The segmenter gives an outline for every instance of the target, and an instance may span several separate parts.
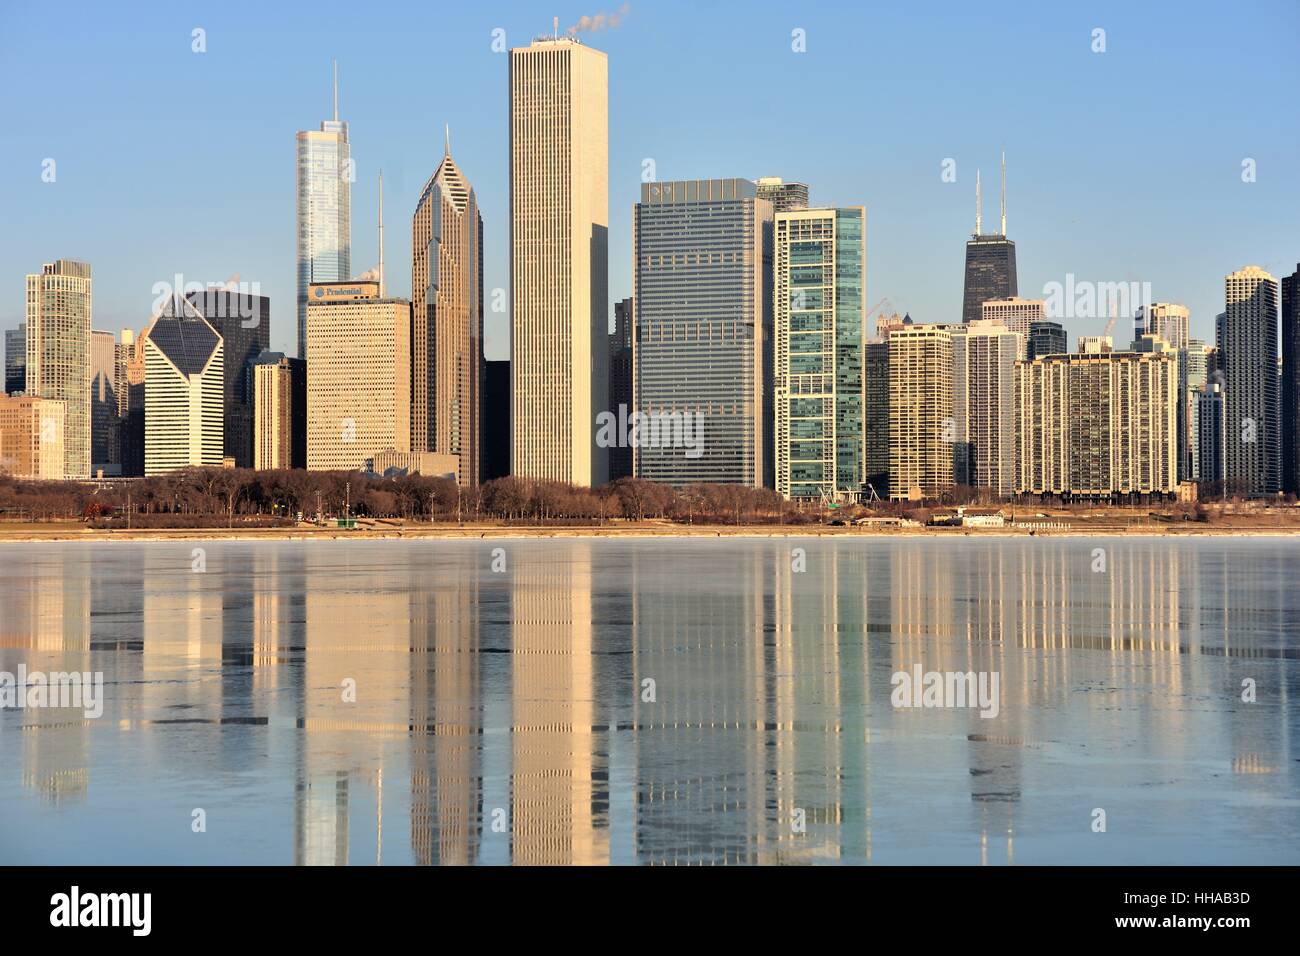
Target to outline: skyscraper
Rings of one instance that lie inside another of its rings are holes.
[[[986,235],[982,230],[980,182],[978,170],[976,182],[976,217],[975,230],[966,246],[965,276],[962,321],[968,324],[981,318],[981,306],[986,300],[1013,298],[1018,294],[1015,244],[1007,238],[1006,233],[1005,154],[1002,163],[1002,191],[1000,232]]]
[[[635,318],[634,299],[629,297],[615,303],[615,330],[609,336],[609,402],[611,411],[617,413],[620,406],[628,408],[630,412],[634,406],[633,337]],[[633,456],[631,447],[620,446],[609,448],[609,478],[610,482],[633,475]]]
[[[145,338],[145,475],[153,475],[193,466],[221,466],[224,455],[223,400],[224,367],[223,346],[220,334],[186,299],[174,298],[164,305]]]
[[[1010,331],[1020,335],[1019,352],[1018,358],[1022,359],[1026,357],[1030,335],[1034,324],[1046,320],[1044,301],[1012,297],[984,301],[981,306],[981,320],[1000,324]]]
[[[889,353],[887,339],[869,340],[864,347],[864,459],[865,481],[864,493],[869,500],[873,491],[878,498],[885,499],[889,498]]]
[[[306,396],[305,360],[287,357],[278,352],[264,351],[255,360],[252,367],[255,417],[253,467],[257,469],[305,468],[306,422],[305,400]]]
[[[1172,303],[1154,303],[1138,307],[1135,315],[1134,328],[1134,339],[1139,339],[1145,334],[1155,334],[1162,338],[1178,351],[1186,350],[1189,339],[1189,310],[1183,305]]]
[[[63,472],[65,461],[63,444],[66,403],[61,400],[40,398],[33,396],[6,396],[0,396],[0,473],[19,478],[61,480],[67,477]]]
[[[1065,353],[1068,349],[1068,341],[1066,331],[1060,323],[1049,320],[1031,322],[1026,352],[1026,359],[1031,360],[1044,355]]]
[[[121,476],[122,470],[117,385],[117,345],[114,333],[92,329],[91,439],[92,443],[92,475]]]
[[[508,360],[485,361],[484,411],[482,439],[484,448],[482,481],[489,481],[510,475],[511,434],[510,417],[511,408],[510,395],[510,364]]]
[[[1176,353],[1169,349],[1142,353],[1105,351],[1045,356],[1016,365],[1017,447],[1016,493],[1072,499],[1117,500],[1148,495],[1170,495],[1177,484],[1176,408],[1178,397]]]
[[[26,393],[34,396],[65,401],[64,474],[69,478],[85,478],[91,475],[91,374],[92,288],[91,265],[74,260],[61,259],[44,265],[42,273],[28,275],[26,281]]]
[[[805,209],[809,208],[809,188],[807,184],[795,182],[785,182],[779,177],[760,177],[756,183],[757,198],[768,200],[772,205],[774,213]]]
[[[1024,348],[1024,335],[995,320],[987,319],[952,330],[954,449],[954,483],[989,489],[997,498],[1014,494],[1015,463],[1015,365]]]
[[[380,283],[360,280],[348,283],[313,284],[308,312],[307,361],[307,468],[314,470],[355,470],[363,468],[377,453],[392,450],[409,453],[411,400],[410,302],[405,299],[380,297]]]
[[[608,456],[596,443],[595,414],[606,409],[608,309],[607,285],[608,175],[607,57],[569,36],[537,38],[530,46],[510,50],[510,174],[512,474],[593,486],[605,482]]]
[[[16,394],[25,391],[26,333],[26,322],[20,322],[17,329],[5,331],[5,393]]]
[[[1226,315],[1221,327],[1223,337],[1219,342],[1225,374],[1224,396],[1226,480],[1231,486],[1229,491],[1247,494],[1274,494],[1280,489],[1281,450],[1278,363],[1278,282],[1273,276],[1256,266],[1248,266],[1225,277]]]
[[[350,185],[355,177],[350,155],[347,121],[339,121],[337,71],[335,64],[333,120],[322,121],[319,131],[301,131],[296,134],[297,275],[297,307],[298,357],[306,357],[306,322],[309,284],[344,281],[351,279],[350,222]]]
[[[953,486],[955,426],[952,416],[952,328],[945,325],[916,324],[891,331],[888,338],[889,364],[889,384],[890,498],[895,499],[936,498]]]
[[[1281,279],[1281,335],[1282,369],[1280,404],[1281,408],[1282,452],[1282,490],[1291,494],[1300,494],[1300,263],[1294,273]]]
[[[1178,411],[1179,481],[1200,481],[1200,447],[1198,425],[1198,396],[1206,387],[1209,381],[1211,348],[1202,340],[1189,339],[1186,349],[1179,352],[1179,404]]]
[[[258,355],[269,348],[270,310],[268,297],[249,293],[222,286],[211,286],[201,292],[188,293],[187,299],[223,339],[223,384],[224,456],[234,459],[235,465],[241,468],[253,468],[253,364]]]
[[[775,489],[788,499],[827,498],[855,500],[861,495],[865,478],[865,410],[864,345],[866,338],[866,216],[864,206],[788,211],[775,216],[773,261],[775,452]]]
[[[482,222],[474,190],[452,158],[448,132],[443,160],[423,189],[412,222],[412,376],[411,451],[430,451],[459,456],[458,476],[462,484],[478,485],[482,466],[483,334],[482,267]]]
[[[129,477],[140,477],[144,475],[145,463],[145,383],[146,379],[145,344],[152,324],[152,320],[138,336],[127,330],[123,330],[122,343],[125,365],[125,381],[121,421],[123,475]]]
[[[770,482],[770,399],[765,390],[772,331],[771,265],[772,261],[771,204],[757,198],[754,183],[741,179],[645,183],[633,212],[633,272],[637,335],[633,337],[636,410],[649,415],[698,416],[704,426],[702,447],[641,446],[633,450],[635,475],[679,486],[699,482],[741,484],[758,487]]]

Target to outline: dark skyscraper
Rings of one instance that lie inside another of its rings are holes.
[[[962,322],[968,324],[980,319],[982,302],[992,299],[1018,297],[1015,244],[1006,237],[1005,160],[1003,156],[1002,175],[1001,225],[999,233],[983,234],[980,204],[980,183],[978,170],[976,185],[976,230],[966,245],[964,292]]]
[[[26,323],[21,321],[17,329],[5,331],[5,393],[16,394],[25,391]]]
[[[1068,349],[1067,333],[1059,322],[1046,321],[1031,322],[1026,357],[1030,362],[1037,357],[1045,355],[1066,353]]]
[[[633,299],[629,297],[615,303],[615,330],[609,337],[609,394],[610,410],[618,416],[620,405],[626,406],[629,416],[633,409],[633,362],[632,331],[634,327]],[[611,447],[609,451],[609,478],[610,482],[632,475],[632,447]]]
[[[253,467],[253,365],[258,356],[269,348],[269,301],[268,297],[230,290],[214,285],[202,292],[191,292],[187,297],[190,301],[222,338],[224,345],[224,385],[223,390],[224,456],[233,458],[237,467],[249,468]]]
[[[1281,397],[1282,463],[1282,491],[1300,495],[1300,368],[1297,364],[1300,360],[1300,263],[1293,274],[1281,277],[1281,341],[1282,363]]]
[[[508,360],[494,361],[490,360],[485,362],[482,445],[483,449],[482,473],[481,477],[484,482],[510,475],[511,419],[510,364]]]
[[[865,407],[864,412],[864,471],[867,499],[873,489],[880,499],[887,500],[889,496],[889,363],[888,341],[868,341],[864,346]]]

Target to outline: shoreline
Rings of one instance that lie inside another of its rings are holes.
[[[708,526],[650,526],[633,527],[542,526],[473,526],[343,529],[325,528],[226,529],[220,528],[111,530],[63,527],[44,532],[26,528],[9,532],[0,525],[0,543],[79,542],[246,541],[439,540],[583,538],[635,539],[640,538],[878,538],[947,539],[1123,537],[1300,537],[1300,527],[1203,526],[1191,528],[1150,526],[1134,527],[1079,527],[1041,531],[1019,528],[955,528],[951,527],[878,529],[813,526],[712,525]]]

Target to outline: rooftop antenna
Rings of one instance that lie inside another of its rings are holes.
[[[1006,174],[1005,151],[1003,149],[1001,157],[1001,235],[1005,238],[1007,233],[1006,222]]]
[[[338,82],[337,59],[333,59],[333,84],[334,122],[338,123]]]
[[[977,168],[976,192],[975,196],[976,204],[975,236],[982,234],[981,215],[981,193],[980,172]]]
[[[558,15],[553,18],[553,38],[558,40]]]
[[[449,124],[445,124],[445,156],[450,156],[450,143]]]
[[[379,216],[378,220],[379,238],[379,262],[378,266],[379,298],[385,298],[384,255],[383,232],[383,203],[382,170],[379,170]]]

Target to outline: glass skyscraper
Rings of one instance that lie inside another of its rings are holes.
[[[864,354],[866,261],[865,256],[866,210],[863,206],[782,212],[775,216],[774,291],[775,337],[774,378],[776,431],[775,448],[776,488],[784,497],[857,499],[861,495],[865,473],[865,395]]]
[[[319,131],[300,131],[296,136],[297,204],[297,331],[298,357],[305,357],[308,288],[311,283],[345,281],[351,278],[350,237],[350,185],[355,173],[350,158],[347,123],[338,119],[337,82],[335,82],[333,121],[322,121]]]

